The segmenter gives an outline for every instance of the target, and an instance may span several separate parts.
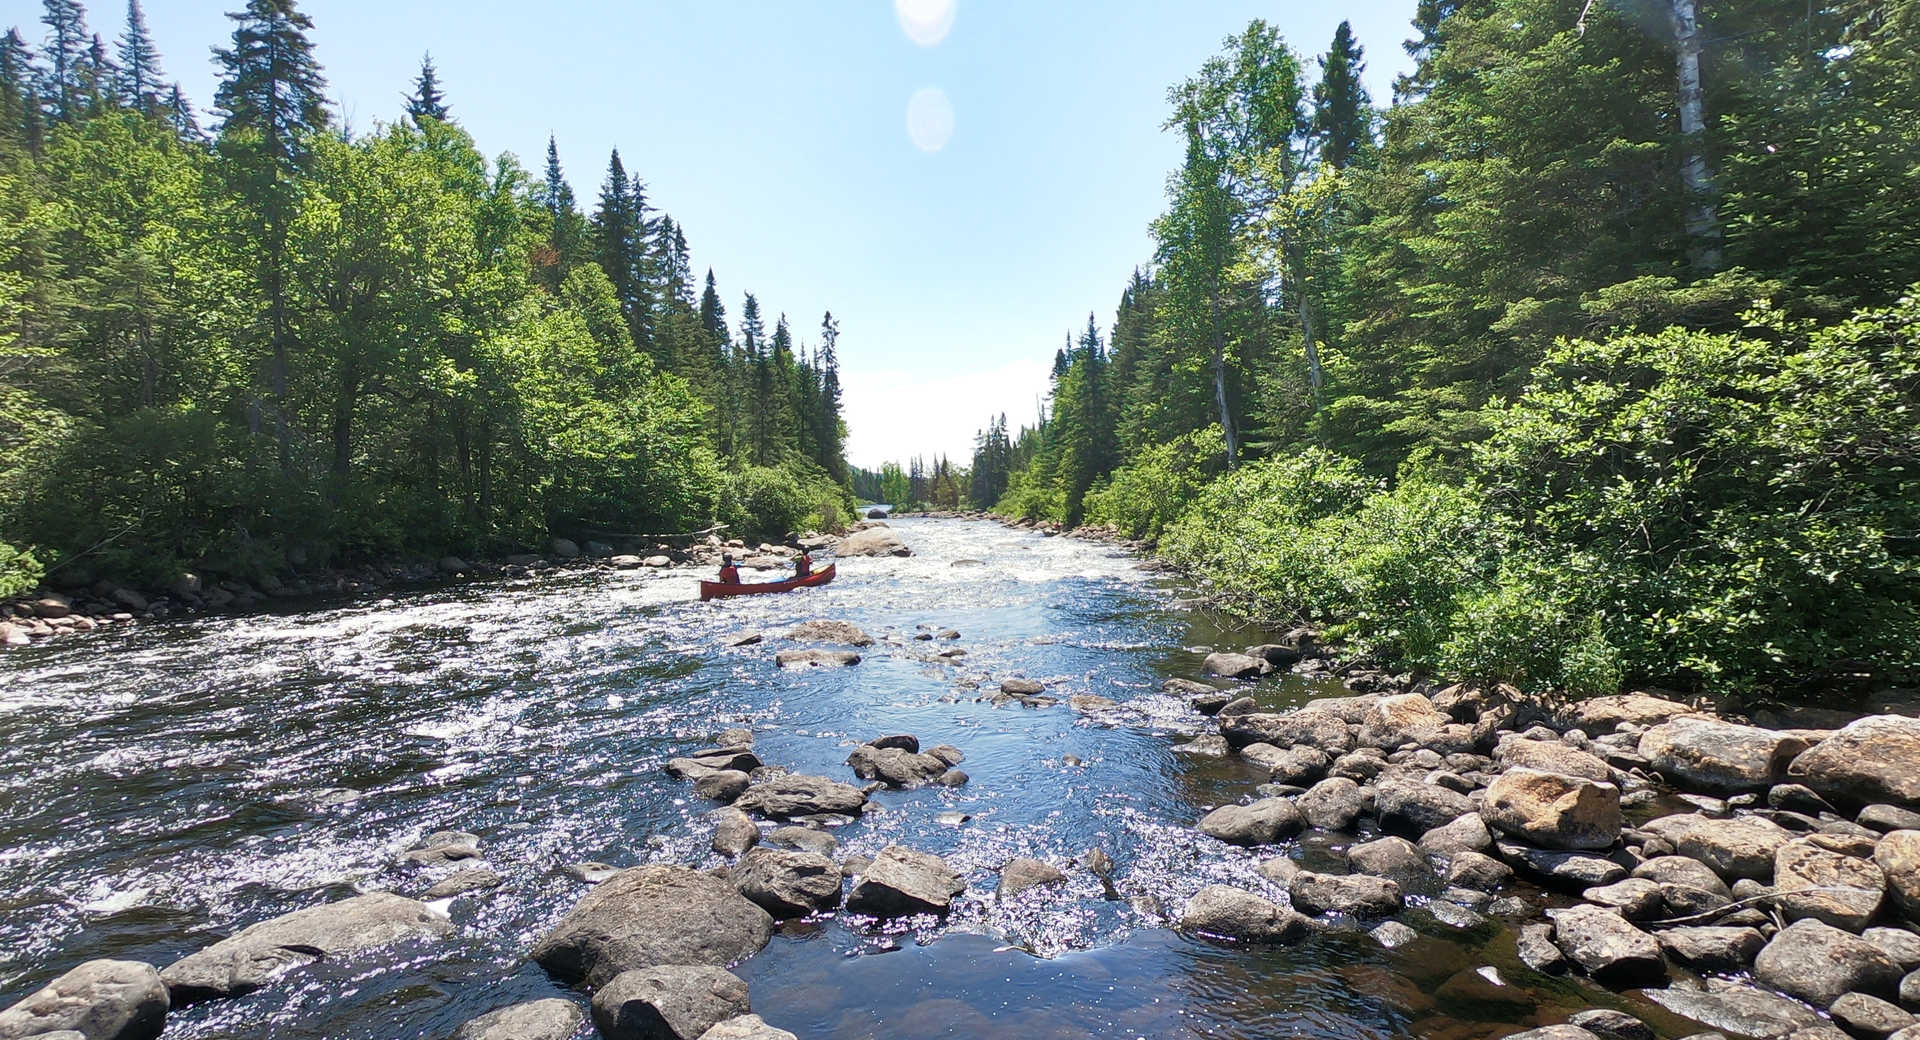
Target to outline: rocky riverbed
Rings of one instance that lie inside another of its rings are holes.
[[[556,569],[334,610],[154,624],[23,648],[0,659],[5,811],[0,822],[0,1037],[578,1037],[1266,1036],[1797,1037],[1920,1035],[1920,720],[1897,693],[1860,719],[1821,709],[1728,720],[1656,691],[1548,709],[1502,691],[1408,681],[1330,660],[1310,632],[1243,632],[1181,605],[1181,590],[1112,548],[954,520],[903,520],[891,528],[915,553],[847,559],[835,585],[791,596],[697,605],[692,568]]]

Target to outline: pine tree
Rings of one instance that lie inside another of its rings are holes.
[[[159,106],[163,72],[160,66],[159,54],[151,38],[139,0],[129,0],[126,26],[117,42],[118,69],[119,73],[115,89],[125,104],[151,116]]]
[[[750,456],[756,466],[770,466],[774,460],[774,433],[775,427],[773,362],[764,340],[765,328],[757,300],[752,293],[746,293],[743,305],[739,342],[740,360],[748,379],[748,399],[745,404],[747,412]]]
[[[224,115],[219,142],[230,161],[242,195],[254,211],[263,249],[259,275],[269,303],[272,358],[270,374],[275,401],[279,467],[283,473],[293,470],[290,403],[291,349],[286,283],[286,241],[296,199],[296,184],[313,156],[309,137],[325,128],[328,122],[322,90],[325,83],[306,34],[313,26],[310,18],[298,11],[293,0],[250,0],[244,11],[227,15],[236,23],[230,49],[215,49],[215,59],[226,73],[216,93],[216,108]]]
[[[108,54],[103,39],[96,34],[92,38],[90,45],[81,66],[80,80],[85,114],[90,118],[104,113],[114,98],[114,90],[119,78],[119,71]]]
[[[725,342],[727,337],[726,315],[724,305],[718,292],[714,273],[710,267],[707,273],[699,309],[699,317],[701,325],[716,341]]]
[[[185,140],[201,140],[202,133],[192,104],[185,96],[181,86],[176,82],[172,86],[167,100],[164,105],[165,114],[177,133]]]
[[[48,26],[46,56],[52,65],[49,85],[56,119],[65,122],[74,120],[81,112],[85,97],[81,78],[91,34],[86,30],[84,6],[76,0],[44,0],[43,23]]]
[[[551,224],[550,255],[542,258],[542,267],[549,292],[556,293],[574,264],[581,256],[586,237],[584,222],[578,211],[574,194],[564,175],[554,137],[550,135],[546,158],[544,179],[538,194]]]
[[[617,149],[612,152],[592,225],[597,258],[611,283],[635,342],[644,352],[653,350],[653,324],[647,228],[644,212],[644,195],[637,184],[629,179]]]
[[[38,104],[33,85],[33,55],[16,27],[0,37],[0,135],[26,139],[29,103],[37,109]]]
[[[413,94],[407,98],[407,113],[417,126],[427,119],[443,122],[449,120],[449,110],[444,101],[444,96],[439,87],[436,71],[430,53],[423,56],[420,70],[415,81]]]
[[[1313,129],[1321,160],[1333,169],[1344,169],[1373,146],[1371,100],[1360,78],[1365,68],[1363,50],[1355,40],[1349,23],[1343,20],[1337,29],[1329,52],[1319,59],[1323,77],[1313,90]]]
[[[824,314],[821,327],[821,346],[815,362],[820,372],[819,431],[817,437],[824,466],[837,482],[845,483],[848,478],[844,456],[842,394],[837,353],[837,343],[840,333],[839,325],[829,310]]]

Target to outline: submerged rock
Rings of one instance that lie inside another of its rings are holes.
[[[1014,859],[1002,868],[997,894],[1000,900],[1012,899],[1028,889],[1046,885],[1066,882],[1066,874],[1047,863],[1035,859],[1022,857]]]
[[[867,803],[866,795],[851,785],[827,778],[800,774],[783,774],[769,777],[752,785],[734,803],[736,808],[775,819],[790,819],[818,814],[839,814],[858,816]]]
[[[765,947],[773,931],[772,918],[719,877],[681,867],[647,866],[624,871],[592,890],[532,950],[531,958],[563,981],[598,987],[625,971],[665,964],[722,966],[733,964]]]
[[[144,962],[102,959],[84,962],[0,1013],[0,1040],[15,1040],[68,1030],[88,1040],[151,1040],[161,1034],[170,1005],[169,993],[160,973]]]
[[[452,1040],[569,1040],[577,1033],[584,1016],[578,1006],[563,998],[548,998],[501,1008],[468,1021],[453,1034]]]
[[[1234,805],[1222,806],[1207,814],[1197,825],[1203,833],[1230,844],[1252,846],[1269,844],[1299,831],[1302,826],[1301,814],[1290,800],[1282,798],[1264,798],[1245,806]]]
[[[168,966],[161,974],[174,1006],[243,995],[265,986],[284,972],[321,959],[334,959],[408,939],[445,936],[453,931],[452,923],[419,901],[379,892],[304,909],[254,925]]]

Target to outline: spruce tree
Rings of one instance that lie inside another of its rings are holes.
[[[44,0],[43,22],[48,28],[46,55],[52,66],[49,86],[55,117],[60,121],[71,121],[80,114],[85,95],[80,82],[91,35],[86,28],[84,7],[76,0]]]
[[[647,242],[642,214],[635,208],[645,203],[628,177],[618,151],[613,149],[597,209],[592,219],[596,256],[613,288],[625,319],[636,343],[644,350],[651,350],[651,319],[646,281],[649,265],[646,261]]]
[[[837,355],[837,343],[840,333],[839,324],[828,310],[823,317],[821,328],[821,345],[816,360],[820,375],[819,432],[817,436],[825,467],[837,482],[845,483],[848,478],[844,456],[842,393]]]
[[[28,120],[27,111],[30,102],[37,108],[38,104],[33,87],[33,55],[16,27],[0,37],[0,134],[25,140]]]
[[[430,53],[423,56],[420,70],[415,81],[413,93],[407,98],[407,113],[417,126],[427,119],[443,122],[449,119],[449,110],[444,101],[444,96],[439,87],[436,71]]]
[[[172,86],[164,108],[167,119],[181,137],[187,140],[201,140],[202,133],[192,104],[185,96],[181,86],[176,82]]]
[[[117,42],[118,72],[116,92],[128,106],[151,116],[159,107],[163,73],[160,66],[159,54],[151,38],[140,0],[129,0],[126,26]]]
[[[723,303],[717,289],[716,279],[710,267],[706,275],[705,284],[699,307],[699,317],[701,325],[716,341],[724,343],[727,338],[726,314]]]
[[[548,290],[556,293],[575,261],[581,258],[585,236],[584,223],[578,211],[574,194],[564,175],[555,139],[550,135],[546,158],[544,180],[539,192],[539,199],[550,217],[552,255],[544,266]]]
[[[322,89],[325,83],[307,35],[313,21],[297,9],[294,0],[250,0],[245,9],[227,16],[236,23],[230,48],[215,50],[215,58],[225,74],[216,94],[216,108],[224,116],[219,138],[243,199],[253,211],[261,242],[260,279],[268,298],[272,357],[270,376],[275,400],[279,466],[283,473],[292,471],[290,391],[292,349],[287,294],[286,241],[297,198],[297,182],[304,174],[312,154],[309,138],[328,124]]]
[[[1360,78],[1365,67],[1362,48],[1355,40],[1349,23],[1343,20],[1337,28],[1329,52],[1320,59],[1322,78],[1313,91],[1313,129],[1322,162],[1335,169],[1344,169],[1373,146],[1371,100]]]
[[[744,300],[740,329],[739,351],[747,382],[747,399],[745,403],[748,425],[750,459],[755,465],[769,466],[773,459],[773,434],[775,419],[773,408],[774,386],[772,360],[764,342],[765,330],[757,299],[752,293],[747,293]]]
[[[80,80],[85,114],[89,117],[98,116],[106,110],[112,100],[119,75],[117,67],[108,55],[106,46],[101,37],[95,33],[81,66]]]

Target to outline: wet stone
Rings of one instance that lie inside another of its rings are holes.
[[[797,917],[832,909],[840,904],[843,879],[838,865],[826,856],[808,852],[790,851],[763,847],[750,850],[734,869],[733,878],[742,895],[777,919]]]
[[[334,960],[408,939],[440,937],[453,932],[452,923],[420,902],[379,892],[303,909],[254,925],[172,964],[161,973],[175,1007],[206,1000],[241,996],[271,983],[288,970],[322,959]]]
[[[1684,926],[1661,930],[1655,934],[1661,947],[1675,961],[1700,972],[1733,972],[1745,970],[1766,943],[1763,937],[1754,927]]]
[[[1889,1001],[1858,992],[1846,994],[1834,1002],[1829,1012],[1836,1023],[1857,1037],[1884,1037],[1920,1022],[1915,1016]]]
[[[1609,985],[1643,985],[1666,978],[1666,968],[1658,942],[1652,936],[1628,923],[1618,915],[1596,906],[1580,905],[1548,913],[1553,918],[1555,943],[1569,959],[1597,981]]]
[[[452,1040],[570,1040],[578,1031],[584,1017],[579,1007],[572,1002],[562,998],[549,998],[497,1009],[466,1022],[453,1035]]]
[[[494,871],[486,868],[472,868],[458,871],[435,884],[420,895],[422,900],[438,900],[499,887],[503,882],[502,877]]]
[[[1247,806],[1229,805],[1213,810],[1199,822],[1199,828],[1204,834],[1230,844],[1252,846],[1269,844],[1299,831],[1302,826],[1301,814],[1291,801],[1278,798],[1263,798]]]
[[[1786,1036],[1796,1030],[1815,1026],[1821,1021],[1818,1015],[1801,1003],[1747,985],[1732,984],[1709,991],[1675,988],[1646,990],[1643,995],[1655,1004],[1670,1012],[1732,1037],[1760,1039]]]
[[[766,912],[743,897],[728,882],[708,874],[679,867],[647,866],[624,871],[591,890],[532,950],[531,958],[563,981],[602,985],[622,972],[665,964],[716,966],[734,964],[764,947],[771,938],[774,923]]]
[[[749,1014],[726,1020],[715,1025],[702,1034],[697,1040],[798,1040],[795,1034],[769,1025],[758,1015]]]
[[[1417,939],[1419,935],[1412,928],[1398,921],[1387,921],[1373,928],[1368,934],[1386,949],[1397,949]]]
[[[848,911],[882,917],[895,917],[926,913],[945,914],[954,900],[966,887],[949,865],[940,857],[895,845],[885,848],[866,870],[847,900]]]
[[[760,841],[759,828],[747,814],[736,808],[729,807],[715,811],[711,816],[714,822],[714,832],[710,844],[714,851],[731,858],[740,856]]]
[[[170,1004],[167,986],[153,966],[132,960],[90,960],[74,968],[0,1013],[0,1040],[44,1036],[64,1031],[88,1040],[151,1040],[160,1036]]]
[[[1583,1028],[1604,1040],[1655,1040],[1654,1030],[1644,1022],[1627,1013],[1612,1009],[1592,1009],[1574,1014],[1569,1019],[1569,1024]]]
[[[1297,805],[1308,826],[1328,830],[1347,830],[1365,809],[1366,803],[1358,784],[1344,777],[1330,777],[1317,783],[1297,799]]]
[[[1389,915],[1403,908],[1404,902],[1400,888],[1396,883],[1387,879],[1362,875],[1329,875],[1302,871],[1292,879],[1289,890],[1294,907],[1302,913],[1312,915],[1339,913],[1359,917],[1375,917]]]
[[[1535,971],[1548,974],[1563,972],[1566,968],[1565,956],[1553,942],[1553,930],[1551,925],[1540,923],[1522,925],[1516,944],[1517,955],[1523,964]]]
[[[711,966],[665,965],[627,971],[614,978],[592,996],[593,1021],[605,1040],[697,1040],[714,1025],[750,1011],[748,984],[724,969]]]
[[[1489,892],[1510,880],[1514,871],[1501,861],[1481,853],[1468,850],[1452,855],[1444,878],[1449,884]]]
[[[1025,857],[1014,859],[1002,868],[997,893],[998,898],[1002,900],[1015,898],[1021,893],[1031,888],[1066,882],[1066,875],[1057,868],[1042,861]]]
[[[858,788],[827,778],[795,774],[770,777],[756,783],[737,799],[735,805],[742,810],[776,819],[791,819],[817,814],[844,814],[854,817],[863,812],[867,798]]]
[[[1356,873],[1406,880],[1424,877],[1429,873],[1426,860],[1411,843],[1402,838],[1391,836],[1355,845],[1348,850],[1347,857],[1351,870]]]
[[[1899,966],[1875,945],[1855,935],[1814,920],[1799,920],[1779,932],[1756,957],[1753,975],[1763,982],[1824,1009],[1848,992],[1858,991],[1873,994],[1894,994],[1902,976]]]
[[[1211,885],[1203,888],[1190,900],[1180,920],[1180,930],[1209,937],[1263,944],[1291,943],[1305,937],[1310,929],[1305,917],[1250,892],[1223,885]]]

